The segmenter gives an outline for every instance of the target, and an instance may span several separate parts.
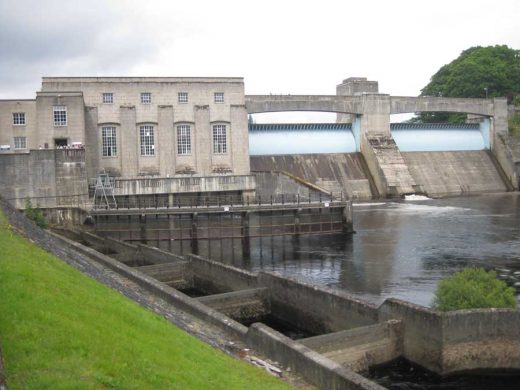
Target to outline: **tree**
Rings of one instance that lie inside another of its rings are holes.
[[[452,62],[443,66],[432,76],[430,81],[421,91],[421,96],[433,96],[477,98],[507,97],[510,103],[520,92],[520,51],[510,48],[505,45],[497,45],[485,47],[472,47],[464,51]],[[423,122],[459,122],[465,118],[459,114],[439,113],[421,113],[416,121]]]
[[[433,303],[433,308],[442,311],[481,308],[515,308],[517,304],[516,301],[514,288],[510,287],[503,281],[497,278],[495,270],[487,272],[481,268],[467,268],[462,271],[454,274],[450,277],[445,279],[440,282],[436,291]]]

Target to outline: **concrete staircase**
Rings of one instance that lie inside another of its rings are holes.
[[[395,320],[390,320],[383,323],[355,328],[328,334],[317,336],[299,340],[304,345],[318,352],[332,360],[357,372],[367,371],[370,366],[387,362],[399,357],[402,353],[402,325],[401,321]]]

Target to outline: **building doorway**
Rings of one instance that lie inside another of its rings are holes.
[[[55,140],[54,138],[55,144],[55,149],[66,148],[68,145],[68,139],[66,138],[56,138]]]

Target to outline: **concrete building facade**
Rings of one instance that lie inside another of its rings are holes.
[[[201,78],[75,77],[43,77],[42,88],[34,100],[14,100],[0,101],[0,143],[4,150],[23,152],[32,149],[50,149],[64,147],[81,147],[85,145],[88,176],[93,178],[99,170],[104,169],[114,176],[127,178],[146,177],[157,177],[229,175],[249,175],[248,133],[243,78]]]

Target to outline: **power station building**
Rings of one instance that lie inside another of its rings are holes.
[[[0,100],[0,147],[3,153],[15,152],[15,154],[37,150],[84,149],[84,155],[86,177],[93,178],[103,169],[116,179],[116,194],[134,194],[184,192],[225,192],[238,193],[254,191],[254,178],[249,176],[248,126],[243,78],[109,77],[43,77],[41,89],[34,100]],[[178,181],[189,177],[192,181]],[[159,178],[165,180],[149,182]],[[22,193],[14,193],[18,198]]]

